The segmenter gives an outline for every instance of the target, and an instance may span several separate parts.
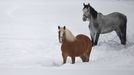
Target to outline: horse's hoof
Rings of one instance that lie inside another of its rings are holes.
[[[120,44],[125,45],[126,45],[126,42],[123,42]]]

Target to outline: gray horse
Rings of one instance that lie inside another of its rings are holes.
[[[103,34],[114,31],[116,32],[118,36],[121,41],[121,44],[125,45],[126,43],[126,33],[127,25],[126,27],[127,21],[127,17],[125,15],[118,12],[114,12],[110,14],[106,15],[101,14],[103,13],[98,13],[88,2],[87,6],[84,2],[83,4],[84,8],[83,9],[83,21],[87,21],[88,20],[90,21],[89,26],[90,33],[92,41],[93,46],[96,45],[97,45],[98,39],[100,34]]]

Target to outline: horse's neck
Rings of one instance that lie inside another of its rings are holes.
[[[94,28],[98,27],[101,27],[100,24],[101,26],[104,19],[104,15],[102,13],[98,13],[97,16],[97,18],[95,20],[92,16],[90,19],[89,28],[94,27],[92,28],[96,27]]]
[[[105,16],[101,13],[98,13],[97,16],[99,18],[101,18]]]
[[[71,30],[70,32],[67,28],[66,31],[65,35],[66,34],[65,36],[67,37],[65,37],[67,41],[72,42],[76,40],[75,36],[71,33]]]
[[[105,16],[101,13],[97,13],[97,17],[95,18],[92,17],[94,16],[89,16],[90,21],[96,21],[96,20],[101,18],[101,19]]]
[[[96,19],[97,17],[98,12],[91,6],[90,7],[90,13],[92,17],[92,18]]]

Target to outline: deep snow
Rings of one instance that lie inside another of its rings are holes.
[[[61,0],[20,0],[0,0],[0,74],[3,75],[34,75],[55,74],[57,75],[62,74],[60,75],[76,74],[80,75],[82,74],[86,75],[93,74],[100,74],[123,75],[133,75],[134,67],[134,43],[133,39],[134,35],[133,27],[134,21],[134,14],[133,16],[134,8],[134,1],[132,0],[89,0],[69,0],[65,1]],[[115,33],[116,32],[113,32],[106,34],[100,36],[99,43],[97,46],[93,47],[91,55],[90,62],[88,63],[82,63],[80,58],[77,58],[76,62],[77,63],[72,65],[69,57],[67,63],[63,65],[62,62],[60,47],[61,46],[58,40],[57,33],[58,35],[58,25],[63,26],[65,25],[67,28],[71,30],[74,35],[76,35],[80,33],[87,35],[90,37],[90,32],[88,28],[88,22],[83,22],[82,19],[82,14],[83,2],[90,2],[93,7],[99,12],[103,13],[104,14],[108,14],[115,11],[123,13],[127,15],[128,21],[127,26],[127,45],[125,46],[121,45],[119,39]]]

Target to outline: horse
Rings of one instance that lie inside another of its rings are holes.
[[[90,55],[92,47],[92,43],[89,37],[85,35],[81,34],[80,34],[75,37],[70,30],[67,29],[66,26],[60,27],[59,25],[58,27],[58,35],[59,41],[61,44],[61,48],[63,60],[63,64],[65,64],[68,56],[71,57],[72,61],[72,64],[76,63],[75,62],[75,57],[80,57],[82,60],[82,62],[89,62]]]
[[[82,10],[83,12],[83,21],[90,21],[89,26],[90,33],[92,41],[93,46],[97,45],[100,34],[103,34],[108,33],[114,31],[115,31],[120,40],[122,45],[126,45],[126,35],[127,23],[127,19],[126,15],[123,14],[118,12],[114,12],[106,15],[101,14],[103,13],[98,13],[88,2],[87,6],[84,2],[83,5],[84,6]]]

